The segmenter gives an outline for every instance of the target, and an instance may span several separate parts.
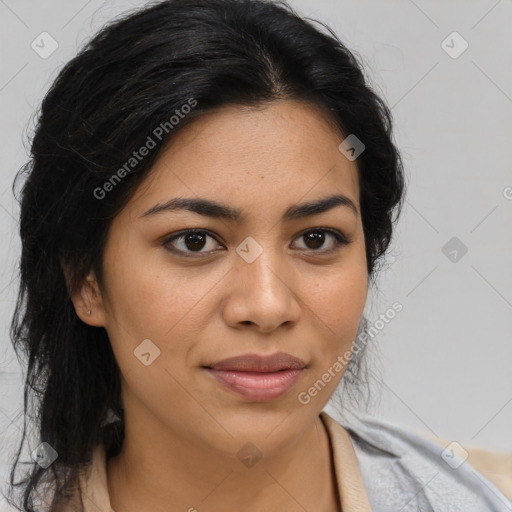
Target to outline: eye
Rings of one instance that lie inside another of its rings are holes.
[[[335,251],[344,245],[346,245],[351,242],[337,231],[326,228],[316,228],[305,231],[297,239],[303,239],[306,243],[306,249],[311,249],[315,252],[324,253],[330,253]],[[332,240],[331,247],[327,249],[317,250],[325,244],[326,236],[330,236]]]
[[[201,254],[215,252],[212,248],[212,244],[210,244],[210,249],[205,251],[200,250],[208,246],[207,239],[217,240],[205,230],[187,230],[166,238],[163,242],[163,244],[170,252],[186,256],[195,253]],[[180,246],[177,249],[176,246]]]
[[[191,229],[169,235],[162,243],[165,248],[171,252],[186,257],[217,252],[214,245],[219,244],[214,236],[207,231],[196,229]],[[330,253],[335,251],[342,246],[350,243],[350,241],[337,231],[327,228],[314,228],[301,233],[297,239],[303,239],[307,245],[300,250],[311,250],[318,253]],[[330,248],[325,249],[321,249],[329,238],[331,239]],[[209,238],[214,242],[208,243]]]

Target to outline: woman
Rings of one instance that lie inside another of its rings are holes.
[[[313,27],[284,4],[253,0],[173,0],[154,4],[104,28],[60,73],[44,100],[21,198],[21,289],[12,329],[15,348],[28,354],[27,388],[40,402],[37,419],[41,442],[34,454],[33,471],[20,483],[22,511],[286,510],[290,511],[507,510],[503,494],[488,480],[464,463],[456,471],[441,458],[442,447],[384,422],[366,420],[345,428],[322,410],[340,382],[354,392],[364,379],[365,325],[363,309],[402,206],[405,186],[400,154],[392,141],[390,111],[367,85],[356,59],[334,35]]]

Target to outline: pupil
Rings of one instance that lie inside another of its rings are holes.
[[[204,248],[205,238],[202,234],[194,233],[186,236],[185,242],[189,250],[198,250]]]

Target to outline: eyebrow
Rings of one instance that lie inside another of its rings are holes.
[[[179,210],[187,210],[201,215],[234,221],[242,221],[246,218],[244,212],[240,209],[214,201],[203,198],[185,198],[177,197],[163,203],[158,203],[142,214],[141,218],[155,215],[163,212],[167,212]],[[292,205],[285,211],[282,217],[282,221],[290,221],[322,213],[339,206],[348,207],[357,217],[358,213],[358,209],[352,200],[346,196],[341,194],[336,194],[310,202]]]

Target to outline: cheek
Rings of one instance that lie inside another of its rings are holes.
[[[201,280],[186,278],[178,272],[164,274],[150,264],[132,269],[129,265],[123,266],[120,261],[116,271],[110,275],[109,289],[113,298],[110,304],[108,333],[114,354],[124,379],[124,399],[130,402],[134,400],[143,403],[156,414],[167,415],[167,411],[193,407],[188,393],[182,387],[189,377],[190,368],[187,364],[188,354],[199,338],[200,322],[205,320],[200,301],[205,292],[205,283]],[[165,421],[172,422],[172,418],[166,416]]]
[[[309,375],[297,395],[297,399],[300,404],[315,407],[319,410],[323,407],[337,387],[346,370],[352,354],[352,347],[355,339],[366,300],[367,290],[367,276],[365,267],[347,267],[345,271],[339,272],[327,279],[322,279],[312,290],[308,304],[315,323],[323,332],[316,340],[313,362]]]
[[[208,317],[206,309],[209,295],[217,282],[222,282],[223,272],[201,272],[199,268],[179,269],[165,262],[165,257],[158,255],[155,259],[142,261],[133,256],[129,261],[118,257],[105,278],[109,298],[107,306],[107,330],[119,365],[128,370],[134,363],[134,352],[143,340],[150,339],[161,351],[159,363],[181,360],[181,368],[186,353],[198,338],[198,333]]]
[[[366,301],[367,295],[367,275],[365,267],[356,268],[347,266],[347,268],[323,278],[309,290],[307,303],[310,309],[326,328],[326,332],[330,334],[331,342],[338,345],[352,342],[356,334]]]

